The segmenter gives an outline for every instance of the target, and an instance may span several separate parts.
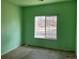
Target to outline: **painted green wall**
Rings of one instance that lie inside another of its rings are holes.
[[[2,4],[1,9],[2,10],[1,13],[1,18],[2,16],[1,23],[1,53],[2,55],[10,51],[15,48],[16,48],[21,45],[21,21],[20,23],[21,17],[21,10],[18,6],[14,5],[11,3],[10,3],[6,0],[2,0]]]
[[[22,18],[25,19],[21,22],[24,23],[22,25],[23,27],[22,28],[23,30],[22,37],[24,44],[38,46],[51,48],[62,49],[66,50],[70,50],[74,51],[76,48],[76,3],[74,2],[60,2],[62,3],[57,3],[45,5],[36,6],[26,7],[23,8],[23,13],[24,17]],[[57,26],[58,30],[57,28],[58,34],[58,39],[56,40],[40,40],[42,39],[38,40],[40,39],[35,39],[34,36],[34,17],[38,15],[56,15],[57,13],[58,17],[58,28]]]

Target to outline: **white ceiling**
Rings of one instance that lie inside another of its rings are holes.
[[[72,1],[70,0],[46,0],[42,1],[38,0],[9,0],[10,2],[20,6],[27,6],[38,5],[51,3],[61,2],[68,1]]]

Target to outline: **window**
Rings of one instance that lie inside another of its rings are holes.
[[[35,25],[34,38],[38,38],[49,39],[57,39],[57,16],[35,16]]]

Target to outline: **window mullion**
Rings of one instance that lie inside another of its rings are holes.
[[[46,37],[46,15],[45,17],[45,39]]]

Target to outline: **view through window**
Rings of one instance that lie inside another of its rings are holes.
[[[57,39],[57,16],[35,16],[35,25],[34,38],[38,38],[49,39]]]

